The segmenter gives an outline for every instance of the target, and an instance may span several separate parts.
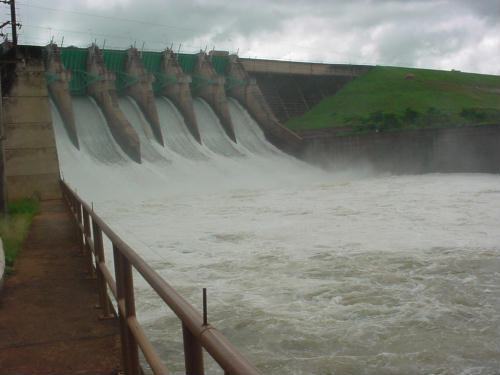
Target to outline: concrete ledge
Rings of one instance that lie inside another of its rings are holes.
[[[5,146],[4,146],[6,150],[24,148],[31,148],[35,149],[40,148],[46,148],[55,147],[55,140],[51,137],[46,137],[46,132],[52,133],[52,125],[49,121],[45,123],[12,123],[4,125],[6,139]]]
[[[57,199],[61,197],[60,187],[58,182],[59,172],[53,173],[31,175],[27,175],[7,176],[6,179],[8,189],[7,193],[10,200],[14,200],[29,197],[35,196],[42,200]]]
[[[54,151],[54,147],[49,147],[45,148],[28,148],[6,149],[5,152],[5,159],[9,167],[4,174],[8,177],[13,176],[33,175],[32,176],[47,174],[58,174],[59,172],[58,161],[56,153]]]
[[[49,105],[48,96],[34,97],[33,96],[27,97],[12,97],[11,96],[3,98],[3,106],[4,110],[3,115],[3,119],[4,123],[34,123],[39,122],[44,123],[52,121],[51,116],[51,110]]]

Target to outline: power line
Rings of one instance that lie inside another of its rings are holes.
[[[25,7],[41,9],[56,12],[61,12],[73,14],[86,16],[94,18],[99,18],[118,21],[138,23],[139,24],[167,28],[180,30],[185,31],[198,32],[198,30],[180,27],[163,24],[157,23],[141,20],[107,16],[85,12],[67,9],[59,8],[54,8],[43,6],[24,3],[18,4]]]
[[[36,25],[25,25],[25,28],[30,28],[46,30],[50,32],[57,32],[61,35],[63,33],[75,34],[84,35],[88,36],[92,38],[97,37],[116,39],[127,41],[127,44],[136,41],[131,35],[129,36],[117,35],[101,33],[97,33],[92,30],[86,30],[86,31],[70,29],[64,29],[56,28],[48,26]],[[148,39],[146,43],[160,46],[165,47],[171,44],[182,44],[183,47],[187,47],[189,49],[197,50],[201,48],[201,46],[196,46],[174,41],[164,40],[154,40]]]

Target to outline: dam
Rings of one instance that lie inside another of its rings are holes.
[[[26,64],[17,64],[17,78],[3,102],[8,133],[6,143],[6,175],[9,197],[38,195],[43,201],[60,197],[59,178],[77,195],[158,274],[167,281],[198,310],[202,311],[201,289],[209,289],[209,320],[264,374],[354,373],[358,374],[438,372],[463,373],[485,373],[499,367],[498,325],[500,321],[499,276],[500,235],[498,231],[500,178],[492,173],[452,173],[398,174],[376,170],[368,163],[335,170],[320,168],[308,160],[332,155],[327,143],[312,156],[304,150],[304,136],[284,127],[287,117],[303,111],[324,96],[370,68],[250,61],[215,51],[210,54],[179,55],[170,50],[154,52],[103,50],[94,45],[87,49],[51,45],[39,51],[26,47]],[[137,318],[151,342],[172,373],[184,371],[183,340],[176,315],[156,295],[148,282],[138,276],[134,281]],[[114,271],[112,240],[104,239],[102,251],[108,267]],[[224,373],[208,355],[206,373]],[[34,113],[21,111],[36,104],[42,108]],[[145,371],[153,371],[144,358],[140,360]],[[321,80],[306,80],[306,73]]]

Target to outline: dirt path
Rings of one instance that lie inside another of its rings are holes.
[[[94,308],[98,299],[96,285],[96,280],[85,279],[84,268],[84,258],[79,256],[75,227],[68,211],[62,200],[42,202],[41,212],[34,220],[27,239],[15,266],[15,274],[7,278],[4,287],[3,295],[0,299],[0,375],[35,374],[116,374],[120,363],[119,330],[116,320],[98,320],[100,310]]]

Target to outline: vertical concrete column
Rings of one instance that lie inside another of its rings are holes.
[[[15,80],[9,92],[3,93],[3,116],[2,120],[5,133],[4,151],[5,155],[5,177],[8,199],[13,200],[35,196],[43,200],[60,198],[59,177],[59,166],[53,129],[50,106],[43,62],[40,56],[33,57],[21,50],[15,70]]]
[[[95,100],[101,109],[107,121],[109,127],[114,138],[126,154],[133,160],[139,163],[141,162],[140,143],[139,138],[137,134],[122,112],[118,104],[115,82],[116,78],[114,74],[108,71],[105,66],[102,52],[96,45],[92,45],[89,49],[87,64],[87,73],[92,79],[87,87],[88,92]]]
[[[71,73],[65,69],[62,63],[59,48],[54,44],[49,44],[46,48],[46,55],[45,62],[47,83],[48,83],[49,92],[63,120],[65,128],[71,141],[76,148],[79,148],[79,144],[74,115],[69,84],[71,80]]]
[[[201,144],[201,138],[197,122],[194,111],[192,97],[190,87],[192,80],[189,76],[184,73],[175,56],[175,55],[171,49],[167,49],[163,54],[161,67],[165,82],[163,86],[162,94],[171,100],[176,106],[182,115],[189,130],[195,139]]]
[[[126,89],[126,94],[132,97],[137,103],[151,127],[153,135],[159,144],[164,145],[163,137],[161,131],[158,113],[155,102],[152,84],[154,80],[154,75],[146,71],[142,62],[140,54],[136,48],[130,48],[127,52],[127,58],[125,64],[125,72],[133,82]]]
[[[236,143],[236,139],[234,129],[228,108],[227,99],[225,91],[225,78],[216,73],[207,54],[203,52],[199,52],[198,58],[193,77],[196,79],[195,86],[195,94],[205,100],[212,108],[218,117],[228,136]]]
[[[295,153],[300,149],[302,139],[298,135],[281,124],[276,118],[255,80],[250,77],[236,55],[229,56],[229,63],[227,75],[227,89],[228,95],[235,98],[250,114],[257,122],[261,127],[267,139],[281,149],[288,152]]]

